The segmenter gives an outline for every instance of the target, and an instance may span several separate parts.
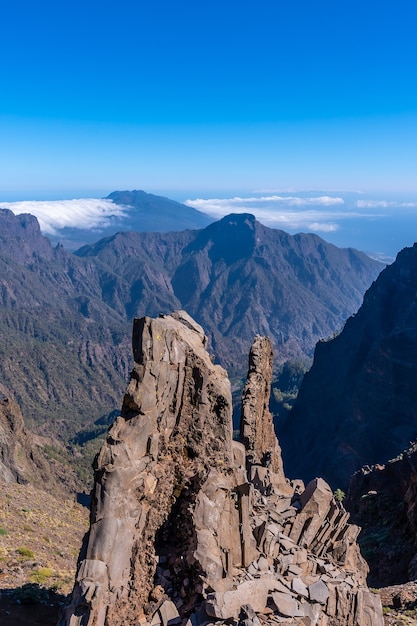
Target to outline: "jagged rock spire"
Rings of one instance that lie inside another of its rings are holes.
[[[269,406],[273,367],[273,350],[271,341],[266,337],[256,336],[250,351],[247,381],[244,387],[242,396],[240,430],[240,439],[245,446],[250,461],[255,464],[267,466],[285,482],[281,452],[275,432]]]
[[[108,432],[108,438],[96,459],[90,530],[80,555],[74,590],[59,626],[161,626],[214,624],[221,626],[238,619],[246,626],[258,626],[260,619],[268,626],[283,621],[293,625],[342,626],[383,626],[380,599],[368,591],[365,581],[367,569],[356,544],[357,528],[347,523],[347,514],[324,481],[317,479],[304,488],[301,481],[291,483],[284,476],[267,404],[272,358],[268,340],[257,338],[253,347],[242,423],[251,427],[244,444],[232,441],[231,392],[226,373],[220,366],[214,365],[205,348],[207,342],[202,329],[184,311],[155,319],[143,318],[134,322],[133,347],[135,363],[120,415]],[[268,468],[261,464],[265,452],[272,454]],[[265,364],[266,374],[259,372]]]

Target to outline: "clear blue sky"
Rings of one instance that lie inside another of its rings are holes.
[[[238,0],[175,0],[82,0],[62,2],[55,0],[4,0],[0,9],[2,28],[0,40],[0,200],[107,193],[118,188],[139,188],[157,193],[171,190],[185,193],[184,197],[222,190],[248,191],[266,189],[351,189],[417,192],[417,6],[414,0],[331,0]]]

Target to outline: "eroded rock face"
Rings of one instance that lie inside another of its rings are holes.
[[[365,586],[367,568],[356,545],[357,528],[348,524],[346,511],[334,499],[328,485],[318,478],[305,487],[299,480],[291,483],[284,478],[277,440],[273,439],[267,402],[269,396],[268,371],[263,375],[261,368],[273,366],[269,341],[258,337],[251,352],[248,382],[244,392],[241,443],[232,441],[231,394],[226,372],[209,359],[204,332],[184,311],[154,319],[135,320],[133,338],[135,364],[120,416],[110,429],[107,440],[95,462],[95,478],[90,531],[81,555],[73,594],[60,622],[61,626],[192,625],[237,621],[249,626],[271,621],[299,624],[378,626],[383,624],[380,602]]]

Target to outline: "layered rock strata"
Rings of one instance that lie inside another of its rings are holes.
[[[287,482],[283,473],[278,444],[272,437],[267,404],[272,366],[261,372],[266,363],[273,365],[269,341],[257,337],[252,352],[247,386],[244,393],[241,442],[232,442],[231,394],[227,374],[208,356],[204,331],[183,311],[168,316],[135,320],[133,335],[134,366],[121,414],[109,431],[107,440],[96,460],[90,530],[81,553],[73,594],[60,622],[60,626],[162,626],[237,623],[247,626],[276,623],[312,625],[383,626],[380,599],[366,588],[367,567],[355,542],[360,528],[348,524],[348,514],[334,498],[329,486],[319,478],[305,486],[299,481]]]

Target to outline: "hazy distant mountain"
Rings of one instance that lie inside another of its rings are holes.
[[[108,195],[106,200],[110,200],[119,207],[123,207],[123,212],[112,215],[103,216],[100,227],[90,228],[68,227],[60,228],[58,232],[50,237],[54,243],[61,242],[68,250],[74,250],[85,244],[93,243],[102,237],[110,236],[120,231],[157,232],[182,231],[188,229],[200,229],[214,221],[209,216],[191,207],[167,198],[147,193],[140,190],[132,191],[115,191]]]
[[[364,464],[384,463],[402,452],[417,435],[417,244],[400,252],[395,262],[386,268],[367,292],[359,312],[348,320],[341,334],[331,341],[318,343],[313,366],[304,378],[298,398],[285,426],[279,433],[286,469],[289,474],[307,479],[320,475],[337,487],[346,486],[352,473]]]
[[[75,256],[60,246],[53,247],[41,234],[37,220],[29,215],[14,216],[9,210],[0,210],[0,380],[19,402],[24,416],[37,431],[59,433],[64,440],[119,406],[131,364],[130,342],[132,318],[146,314],[152,316],[184,307],[203,325],[211,340],[211,348],[222,363],[238,374],[244,374],[247,367],[247,353],[255,334],[269,334],[275,345],[277,362],[302,354],[310,354],[317,339],[333,333],[358,306],[365,290],[379,272],[381,265],[356,251],[338,249],[314,235],[291,236],[262,226],[250,215],[229,216],[201,230],[166,233],[120,233],[83,248]]]
[[[115,203],[135,210],[129,211],[128,220],[129,229],[125,223],[123,230],[135,230],[139,232],[160,232],[179,231],[189,229],[198,229],[204,227],[214,221],[209,216],[191,207],[165,197],[155,195],[139,190],[132,191],[114,191],[106,197]]]

